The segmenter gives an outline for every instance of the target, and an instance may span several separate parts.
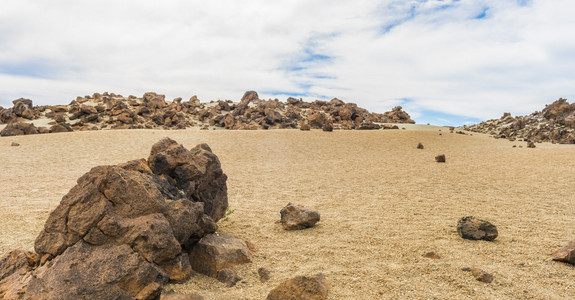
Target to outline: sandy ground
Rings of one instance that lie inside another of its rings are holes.
[[[575,173],[574,146],[540,144],[534,149],[526,149],[523,143],[498,140],[479,134],[470,135],[451,134],[445,129],[440,133],[437,128],[409,127],[412,130],[308,132],[296,130],[250,131],[163,131],[137,130],[80,132],[0,138],[0,254],[16,248],[30,249],[46,218],[81,175],[96,165],[113,164],[148,156],[151,145],[166,135],[189,147],[205,141],[220,158],[224,171],[229,177],[228,183],[230,206],[234,211],[227,221],[220,221],[220,231],[250,240],[259,248],[251,264],[240,266],[237,270],[244,281],[229,289],[214,279],[197,274],[186,284],[169,285],[168,289],[197,292],[208,299],[263,299],[272,288],[287,278],[324,272],[331,284],[330,299],[514,299],[521,298],[558,299],[575,298],[575,266],[551,261],[549,254],[575,237],[574,183]],[[296,232],[284,231],[278,223],[280,209],[290,201],[321,211],[321,220],[315,228]],[[462,240],[456,232],[457,219],[472,214],[498,225],[500,236],[493,242]],[[494,275],[494,283],[488,284],[476,281],[463,267],[478,267]],[[260,284],[256,271],[260,266],[272,269],[272,280]],[[435,251],[442,259],[434,260],[422,257],[428,251]],[[434,156],[446,153],[447,164],[435,163]],[[425,150],[415,149],[418,142],[424,143]],[[10,147],[12,141],[20,143],[21,147]]]

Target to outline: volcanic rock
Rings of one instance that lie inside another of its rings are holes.
[[[569,263],[575,265],[575,239],[574,239],[561,248],[552,253],[552,256],[553,260],[558,261]]]
[[[442,163],[446,162],[446,158],[444,154],[440,154],[442,155],[437,155],[435,158],[436,162],[441,163]]]
[[[462,270],[467,272],[471,272],[472,274],[475,278],[478,281],[486,283],[491,283],[493,280],[493,276],[490,274],[480,269],[476,268],[463,268]]]
[[[418,143],[417,148],[418,149],[424,149],[424,147],[422,143]]]
[[[261,282],[267,282],[270,278],[271,280],[271,272],[269,269],[265,268],[259,268],[258,270],[258,274]]]
[[[333,127],[331,123],[329,122],[327,122],[323,125],[322,130],[327,132],[331,132],[333,131]]]
[[[295,205],[289,202],[280,212],[281,218],[280,222],[285,230],[299,230],[312,227],[320,220],[320,216],[319,212],[312,210],[304,209],[304,207],[300,205]]]
[[[0,282],[0,298],[39,297],[43,299],[80,299],[84,298],[107,299],[157,299],[165,282],[186,280],[192,274],[188,253],[193,245],[205,235],[216,231],[217,209],[227,209],[226,177],[221,170],[219,161],[206,144],[199,145],[189,151],[169,138],[164,138],[153,146],[149,160],[135,160],[115,166],[98,166],[78,179],[77,183],[51,213],[35,243],[35,251],[41,266],[35,267],[36,255],[27,261],[29,272],[15,272]],[[19,259],[15,267],[24,266],[23,259]],[[205,211],[208,202],[212,207],[210,211]]]
[[[38,134],[37,128],[35,127],[33,123],[17,122],[11,122],[6,125],[6,127],[1,131],[0,132],[0,136],[10,136],[23,135]]]
[[[11,145],[11,146],[15,147],[20,146],[20,144],[16,142],[12,142]]]
[[[283,282],[271,291],[268,295],[266,299],[271,300],[297,299],[318,300],[327,299],[330,286],[326,278],[323,274],[320,273],[312,277],[302,276],[298,276]]]
[[[217,277],[219,271],[231,268],[236,265],[251,262],[251,254],[245,242],[232,236],[222,233],[215,233],[204,236],[198,243],[194,245],[190,253],[190,261],[193,269],[198,272],[213,277]]]
[[[465,239],[477,240],[481,240],[492,241],[498,236],[498,232],[496,226],[487,221],[482,220],[474,217],[475,216],[468,216],[460,219],[457,224],[457,230],[461,237]]]
[[[236,270],[232,268],[228,269],[220,270],[217,274],[216,279],[221,282],[226,284],[226,286],[231,287],[236,286],[234,285],[242,279],[238,276]]]

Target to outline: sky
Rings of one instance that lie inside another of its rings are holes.
[[[152,91],[166,95],[167,99],[197,97],[203,101],[226,99],[238,101],[246,90],[256,90],[262,99],[277,98],[284,101],[291,96],[308,100],[339,98],[381,114],[400,104],[416,122],[438,125],[464,125],[500,117],[505,111],[517,115],[527,115],[562,97],[572,101],[575,93],[575,1],[569,0],[309,0],[217,0],[207,1],[185,0],[90,0],[1,0],[0,19],[0,105],[11,108],[12,100],[22,97],[32,99],[35,105],[66,104],[77,97],[106,91],[129,96]]]

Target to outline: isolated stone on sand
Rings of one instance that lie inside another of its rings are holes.
[[[446,158],[444,154],[440,154],[442,155],[437,155],[435,158],[436,162],[441,163],[442,163],[446,162]]]
[[[417,148],[418,149],[424,149],[424,147],[422,143],[418,143]]]
[[[269,293],[266,299],[269,300],[302,299],[311,300],[322,300],[327,299],[330,286],[325,276],[321,273],[320,273],[312,277],[302,276],[298,276],[285,281],[280,284]]]
[[[37,297],[49,299],[79,299],[86,298],[109,299],[154,299],[160,296],[163,286],[169,281],[182,281],[189,278],[191,271],[188,253],[198,240],[217,229],[215,222],[221,217],[220,210],[227,208],[226,176],[222,171],[218,159],[205,144],[199,145],[190,151],[167,137],[153,145],[149,160],[140,159],[114,166],[98,166],[78,179],[77,183],[51,213],[35,243],[35,254],[18,254],[12,261],[24,271],[15,272],[12,268],[0,269],[0,278],[8,276],[0,284],[0,298]]]
[[[476,280],[482,282],[486,283],[490,283],[494,280],[493,275],[492,275],[480,269],[476,268],[462,268],[462,271],[469,272],[473,275]]]
[[[320,219],[320,213],[314,210],[309,210],[300,205],[295,205],[289,202],[285,207],[281,209],[280,213],[281,217],[280,222],[285,230],[298,230],[313,227]]]
[[[558,261],[569,263],[575,265],[575,239],[574,239],[561,248],[552,253],[552,256],[553,260]]]
[[[492,241],[498,236],[498,232],[496,226],[489,222],[477,218],[473,216],[467,216],[460,219],[457,224],[457,230],[461,237],[465,239],[476,240],[481,240]]]

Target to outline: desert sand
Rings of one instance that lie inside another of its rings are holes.
[[[549,254],[575,237],[575,218],[573,185],[575,176],[575,147],[566,145],[538,144],[536,149],[526,149],[525,143],[494,139],[482,134],[464,135],[451,133],[446,129],[418,125],[402,130],[303,132],[298,130],[248,131],[198,131],[124,130],[64,133],[0,138],[0,254],[18,248],[30,250],[47,217],[79,177],[95,166],[119,163],[148,156],[151,145],[164,136],[170,137],[190,148],[199,143],[208,143],[221,162],[228,179],[228,194],[232,215],[219,222],[219,230],[251,241],[258,249],[251,264],[238,266],[238,273],[244,280],[231,289],[214,279],[195,273],[188,283],[170,285],[166,288],[181,292],[195,292],[209,299],[264,299],[268,292],[283,280],[299,275],[325,274],[331,286],[329,299],[515,299],[519,298],[562,299],[575,297],[574,266],[552,261]],[[321,221],[313,228],[300,231],[284,231],[278,223],[280,209],[290,201],[321,212]],[[470,214],[496,224],[500,236],[493,242],[463,240],[456,232],[457,219]],[[477,267],[492,274],[495,280],[489,284],[476,281],[470,273],[461,271],[465,267]],[[272,279],[264,284],[259,281],[256,271],[260,266],[272,270]],[[430,250],[442,257],[436,260],[422,257]],[[447,163],[435,163],[434,156],[446,154]],[[424,143],[425,150],[415,149],[418,142]],[[10,147],[11,142],[21,143],[20,147]]]

